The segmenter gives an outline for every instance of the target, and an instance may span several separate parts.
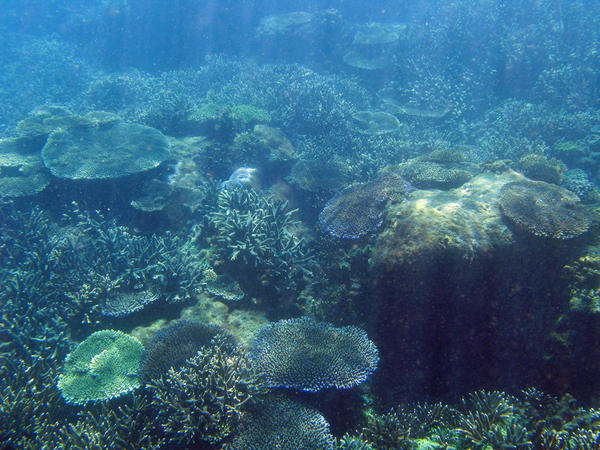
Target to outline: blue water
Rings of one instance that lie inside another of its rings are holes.
[[[598,226],[600,167],[600,2],[586,0],[260,1],[136,0],[68,1],[4,0],[0,26],[0,448],[597,448],[600,441],[600,237]]]

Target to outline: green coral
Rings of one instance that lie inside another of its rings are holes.
[[[140,382],[137,374],[144,348],[138,340],[119,331],[111,330],[103,330],[94,333],[76,347],[67,357],[57,385],[65,401],[72,404],[82,404],[114,398],[131,391],[140,386]]]

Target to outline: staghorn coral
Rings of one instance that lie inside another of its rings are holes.
[[[142,396],[132,394],[132,400],[122,406],[111,406],[108,402],[103,402],[94,407],[79,412],[77,416],[60,427],[49,427],[40,437],[39,442],[48,448],[69,448],[80,450],[108,448],[129,449],[137,449],[141,448],[155,450],[162,448],[166,445],[167,440],[154,422],[155,415],[148,400]]]
[[[273,448],[284,450],[306,449],[333,450],[335,442],[329,430],[329,425],[323,416],[315,410],[281,396],[274,395],[256,403],[246,412],[241,430],[229,445],[228,443],[224,448],[228,450],[259,450]]]
[[[457,421],[458,425],[456,429],[459,438],[479,447],[487,445],[490,445],[502,435],[501,428],[512,415],[513,413],[512,399],[502,392],[496,391],[477,391],[470,394],[468,399],[463,398],[463,406],[464,412],[459,413]],[[515,433],[520,434],[519,430],[515,429]]]
[[[200,322],[188,320],[179,320],[164,328],[154,335],[146,347],[140,365],[140,378],[146,382],[157,379],[166,374],[171,367],[177,369],[182,365],[198,351],[205,346],[216,345],[220,346],[224,352],[231,351],[236,345],[233,337],[217,325],[208,325]]]
[[[95,285],[99,277],[106,278],[107,289],[99,291],[94,297],[87,299],[88,303],[101,305],[100,308],[113,316],[123,316],[140,309],[141,304],[150,303],[156,295],[168,303],[184,302],[193,298],[205,265],[192,250],[191,244],[168,232],[161,236],[134,234],[130,228],[118,225],[115,219],[106,219],[101,212],[82,211],[76,204],[73,211],[69,216],[72,221],[76,221],[78,234],[76,238],[82,248],[79,253],[84,258],[84,262],[89,268],[88,272],[82,271],[82,279],[90,280],[89,285]],[[138,302],[132,302],[128,296],[138,293]]]
[[[396,407],[383,414],[374,414],[369,420],[363,432],[368,441],[376,448],[414,448],[416,440],[428,437],[438,427],[448,426],[448,422],[451,416],[449,407],[440,403],[430,404],[424,403],[403,407]]]
[[[363,437],[362,433],[357,435],[351,435],[347,433],[337,440],[335,448],[338,450],[374,450],[375,448],[370,442]]]
[[[366,332],[356,327],[345,327],[337,328],[328,323],[315,321],[306,317],[275,322],[263,327],[256,335],[250,351],[250,358],[258,371],[263,373],[270,387],[284,387],[313,392],[332,387],[339,388],[349,388],[364,382],[369,375],[375,371],[379,358],[378,351],[374,343],[368,339]]]
[[[333,236],[346,239],[356,239],[376,230],[383,224],[383,211],[387,200],[391,198],[400,198],[406,195],[412,190],[411,186],[398,175],[387,171],[372,182],[348,187],[339,192],[327,202],[319,215],[319,222],[325,231]]]
[[[47,430],[54,431],[54,422],[59,420],[62,414],[60,396],[55,384],[56,371],[55,360],[51,358],[52,353],[32,353],[34,360],[26,361],[5,355],[0,356],[0,448],[40,448],[41,437]]]
[[[265,385],[251,367],[246,357],[239,350],[224,351],[224,345],[210,345],[202,348],[177,369],[171,368],[163,377],[154,380],[147,387],[152,395],[152,405],[157,411],[156,420],[172,441],[181,444],[199,444],[200,442],[219,443],[236,432],[245,411],[256,398],[266,392]]]
[[[295,210],[289,211],[287,202],[282,202],[269,195],[260,194],[251,189],[232,188],[220,190],[218,201],[217,210],[211,214],[210,219],[216,230],[216,241],[220,250],[234,266],[241,268],[243,272],[256,273],[264,285],[271,285],[278,289],[283,289],[293,292],[304,282],[304,278],[310,276],[314,259],[304,239],[293,232],[301,223],[294,219]]]
[[[94,333],[84,340],[66,357],[63,370],[59,378],[57,385],[63,397],[67,403],[79,405],[118,397],[139,387],[138,369],[144,348],[137,339],[119,331],[111,330],[103,330]]]
[[[545,238],[562,240],[577,237],[588,231],[592,221],[591,213],[582,206],[578,197],[570,191],[542,181],[528,181],[527,180],[508,183],[500,190],[499,204],[505,217],[520,230],[524,231],[530,235]]]

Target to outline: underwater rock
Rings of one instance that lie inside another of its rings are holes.
[[[383,224],[383,212],[387,200],[392,197],[397,198],[403,197],[413,190],[412,186],[398,175],[388,172],[381,175],[374,181],[368,183],[351,186],[339,192],[327,202],[319,215],[319,222],[325,231],[336,237],[348,239],[356,239],[376,230]]]
[[[142,380],[146,382],[166,374],[171,367],[176,369],[184,365],[185,361],[193,356],[203,347],[212,345],[218,340],[220,344],[224,345],[224,351],[228,348],[235,348],[236,344],[234,338],[220,327],[215,325],[209,325],[190,320],[179,320],[164,328],[154,335],[146,347],[141,360],[139,373]]]
[[[534,236],[545,238],[561,240],[575,238],[587,232],[592,222],[592,215],[581,203],[578,197],[573,193],[561,187],[541,181],[533,181],[523,180],[506,184],[500,191],[499,202],[504,217],[518,229]]]
[[[285,161],[296,160],[298,156],[292,144],[282,131],[279,129],[260,124],[254,125],[253,133],[265,150],[268,155],[267,158],[270,161]]]
[[[449,189],[458,187],[468,181],[472,176],[470,172],[461,168],[450,165],[445,165],[434,162],[417,159],[413,159],[397,166],[400,174],[416,187],[422,189]]]
[[[340,389],[353,387],[363,382],[376,370],[379,359],[377,348],[362,329],[353,326],[337,328],[327,322],[316,322],[310,317],[276,321],[266,326],[258,332],[250,350],[250,358],[258,371],[262,373],[270,387],[283,387],[313,392],[333,387]]]
[[[230,301],[234,302],[243,299],[245,295],[238,282],[227,275],[219,275],[214,279],[209,279],[206,283],[206,289],[209,293],[226,301],[230,302]]]
[[[362,24],[358,26],[353,38],[353,44],[364,45],[369,45],[388,44],[398,41],[403,35],[407,27],[405,24],[395,24],[375,22],[371,22],[366,24]]]
[[[385,211],[386,226],[379,234],[371,255],[370,264],[375,267],[383,267],[389,270],[400,270],[408,264],[428,264],[439,259],[442,255],[453,255],[457,261],[471,261],[475,256],[485,254],[492,250],[509,246],[515,242],[513,234],[503,221],[498,203],[498,198],[501,187],[510,182],[520,179],[518,174],[511,172],[504,172],[500,174],[486,173],[476,176],[460,187],[446,191],[436,190],[418,190],[413,192],[409,198],[400,203],[390,202]]]
[[[402,129],[402,125],[394,115],[383,112],[359,111],[351,115],[360,132],[364,134],[375,135],[381,135],[396,132]]]
[[[156,167],[170,157],[169,142],[165,136],[156,129],[138,124],[119,122],[112,122],[93,125],[57,129],[51,133],[46,144],[42,150],[42,156],[44,163],[54,175],[61,178],[76,179],[99,179],[116,178],[145,171]]]
[[[253,128],[256,124],[267,123],[271,122],[271,117],[267,110],[250,105],[244,104],[227,105],[209,102],[204,104],[199,108],[190,113],[184,122],[185,129],[188,129],[188,133],[193,135],[200,134],[225,142],[231,141],[237,132],[248,130]]]
[[[292,450],[300,449],[333,450],[335,441],[331,434],[329,425],[325,418],[317,411],[280,395],[273,395],[251,406],[247,413],[241,430],[230,444],[226,444],[224,448],[230,450],[260,450],[269,449]]]
[[[137,374],[144,349],[142,344],[136,339],[122,332],[113,330],[103,330],[94,333],[82,342],[66,357],[64,367],[57,384],[59,390],[67,403],[79,405],[118,397],[139,387],[140,383]]]
[[[0,140],[0,197],[20,197],[33,195],[42,191],[50,182],[50,175],[48,171],[44,166],[38,149],[38,153],[31,153],[29,150],[29,143],[20,138],[10,139]]]

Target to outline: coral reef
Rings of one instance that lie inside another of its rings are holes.
[[[69,244],[72,240],[82,248],[78,251],[82,264],[88,267],[87,272],[81,268],[81,279],[85,281],[70,293],[71,298],[80,303],[85,303],[90,310],[94,305],[102,311],[112,316],[124,316],[136,311],[147,304],[156,301],[156,296],[168,303],[182,302],[193,298],[205,265],[193,251],[186,241],[168,232],[162,235],[152,235],[134,234],[130,228],[117,224],[115,219],[107,220],[102,213],[81,210],[76,204],[69,216],[72,221],[76,223],[76,228],[65,238]]]
[[[139,373],[143,381],[155,380],[167,374],[170,368],[178,369],[201,348],[215,344],[222,347],[221,351],[231,351],[235,346],[235,339],[220,327],[215,325],[207,325],[197,321],[185,320],[180,320],[162,329],[154,335],[146,347],[142,357]]]
[[[358,111],[351,116],[360,133],[372,135],[379,135],[401,131],[401,125],[397,118],[391,114],[378,111]]]
[[[200,134],[226,142],[232,141],[236,133],[251,129],[257,124],[268,124],[271,120],[271,115],[265,110],[255,106],[244,104],[226,105],[209,102],[204,104],[198,109],[194,111],[187,117],[186,126],[190,129]]]
[[[57,384],[65,401],[72,404],[83,404],[105,400],[118,397],[139,387],[138,371],[144,348],[138,340],[121,332],[113,330],[102,330],[92,334],[77,346],[65,359],[64,367]]]
[[[276,448],[290,450],[304,448],[333,450],[335,441],[329,430],[329,425],[323,416],[315,410],[279,395],[273,395],[256,404],[247,412],[241,430],[231,443],[223,447],[229,450],[256,450],[268,448]]]
[[[307,317],[302,318],[283,320],[267,325],[258,332],[250,350],[250,358],[257,370],[263,374],[270,387],[284,387],[313,392],[332,387],[341,388],[349,388],[364,382],[376,369],[379,357],[377,348],[364,331],[356,327],[345,327],[337,328],[326,322],[317,322]]]
[[[376,230],[383,224],[383,212],[387,200],[391,198],[400,199],[408,194],[413,188],[399,176],[390,172],[385,172],[372,182],[348,187],[338,193],[327,202],[319,215],[319,222],[325,231],[333,236],[346,239],[356,239]]]
[[[195,355],[190,358],[180,367],[171,369],[161,378],[153,380],[147,387],[152,396],[152,405],[156,410],[156,420],[173,443],[197,444],[203,441],[216,444],[236,433],[244,415],[252,403],[265,394],[267,390],[264,384],[251,367],[249,362],[243,354],[236,350],[224,351],[228,343],[201,347]]]
[[[591,224],[592,214],[582,206],[578,197],[566,189],[541,181],[518,181],[506,184],[500,191],[499,202],[504,216],[518,229],[524,231],[533,236],[562,240],[577,237],[587,232]]]
[[[27,139],[19,138],[0,140],[0,197],[16,197],[29,196],[42,191],[50,182],[49,174],[43,163],[39,154],[32,153],[30,150],[30,144]]]

